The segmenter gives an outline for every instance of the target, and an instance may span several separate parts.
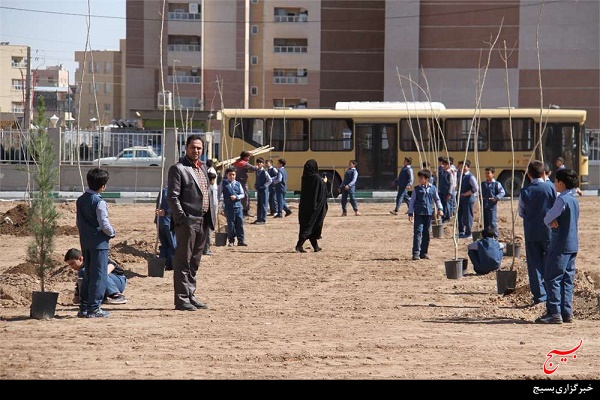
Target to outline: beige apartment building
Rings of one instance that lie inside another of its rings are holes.
[[[76,107],[80,109],[79,116],[75,115],[76,123],[82,129],[93,128],[110,124],[117,121],[131,121],[130,116],[123,111],[124,97],[123,58],[125,54],[125,40],[120,40],[121,47],[119,51],[97,50],[85,52],[81,51],[75,52],[75,60],[80,64],[75,74],[75,81],[77,86]]]
[[[127,0],[126,113],[160,111],[159,102],[203,116],[223,107],[260,108],[287,107],[332,108],[339,101],[439,101],[452,108],[475,107],[476,97],[481,96],[481,107],[540,107],[539,75],[543,83],[543,106],[588,109],[588,127],[600,129],[600,53],[599,49],[600,1],[569,1],[545,2],[524,0],[404,1],[395,0],[343,1],[296,0],[240,0],[168,1],[161,47],[161,2]],[[168,92],[163,100],[162,91]]]
[[[26,82],[29,69],[28,61],[28,46],[12,45],[3,41],[0,46],[0,128],[6,128],[22,123],[26,104]]]

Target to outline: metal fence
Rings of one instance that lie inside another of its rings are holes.
[[[97,159],[105,157],[115,157],[125,149],[135,146],[149,147],[160,156],[163,152],[162,134],[161,130],[147,131],[116,132],[112,131],[67,131],[61,132],[61,150],[60,163],[68,165],[76,164],[78,159],[82,162],[92,162]],[[33,161],[28,148],[28,134],[19,130],[0,130],[0,163],[23,164]],[[185,142],[188,136],[193,133],[205,133],[195,130],[191,132],[179,132],[177,136],[177,147],[180,155],[184,155]]]

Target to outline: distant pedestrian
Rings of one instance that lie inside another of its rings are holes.
[[[395,207],[390,213],[397,216],[401,203],[405,203],[408,208],[410,197],[408,194],[408,189],[413,186],[414,177],[412,167],[412,158],[408,156],[404,158],[403,167],[400,172],[395,182],[397,189],[397,193],[395,203]]]
[[[303,173],[301,181],[301,191],[300,195],[298,216],[299,224],[299,237],[295,248],[296,252],[305,253],[303,245],[306,240],[309,240],[315,252],[319,252],[323,249],[318,245],[318,241],[321,237],[324,221],[328,208],[327,198],[328,194],[327,189],[327,179],[319,174],[319,168],[316,160],[310,159],[304,164]]]
[[[257,204],[257,210],[256,219],[252,224],[263,225],[266,223],[266,218],[268,213],[269,191],[269,187],[272,181],[272,178],[264,168],[265,161],[263,157],[258,157],[256,160],[256,175],[254,187],[256,192]]]
[[[240,154],[239,159],[232,164],[236,170],[236,179],[242,186],[244,190],[244,196],[242,200],[243,211],[243,215],[249,217],[255,216],[250,213],[250,200],[248,186],[248,176],[249,172],[254,172],[258,169],[248,161],[252,154],[248,151],[242,151]]]
[[[458,222],[459,238],[472,238],[472,230],[474,210],[473,210],[476,199],[476,194],[478,191],[478,187],[477,180],[470,170],[471,165],[470,160],[464,160],[463,167],[460,179],[461,179],[460,192],[458,207]]]
[[[285,200],[285,196],[287,189],[287,171],[285,168],[287,162],[284,158],[280,158],[277,163],[277,176],[273,180],[272,184],[275,188],[275,194],[277,198],[276,203],[277,208],[274,218],[281,218],[283,217],[282,213],[285,212],[285,218],[293,213],[288,206]]]
[[[278,211],[277,200],[278,200],[276,192],[276,184],[275,180],[276,180],[278,174],[278,170],[273,164],[273,159],[265,159],[266,167],[267,172],[273,181],[269,187],[269,211],[268,216],[275,216]]]
[[[358,206],[356,199],[355,194],[356,183],[358,178],[358,172],[356,168],[357,162],[356,160],[350,160],[348,164],[348,168],[345,174],[342,182],[340,186],[339,191],[342,195],[341,202],[342,212],[342,216],[347,216],[347,202],[349,201],[354,212],[357,217],[361,215],[359,211]]]

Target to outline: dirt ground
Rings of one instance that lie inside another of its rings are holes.
[[[246,223],[247,247],[212,247],[213,256],[204,256],[199,273],[197,296],[209,304],[209,309],[190,312],[174,311],[171,271],[161,278],[148,276],[148,259],[155,254],[156,233],[152,203],[109,204],[109,217],[118,234],[111,242],[111,256],[124,265],[128,279],[125,305],[107,305],[112,316],[102,319],[78,319],[72,300],[76,274],[61,262],[66,249],[78,246],[74,202],[59,202],[60,227],[55,244],[56,269],[48,276],[48,289],[60,292],[55,319],[37,320],[29,317],[31,292],[40,289],[34,266],[25,260],[30,238],[26,223],[27,203],[0,201],[0,380],[116,379],[139,380],[194,379],[211,380],[485,380],[596,380],[600,378],[600,347],[598,299],[600,284],[600,247],[598,243],[600,197],[579,197],[581,208],[574,315],[573,324],[541,325],[532,323],[544,310],[544,305],[530,306],[524,248],[518,258],[504,257],[503,268],[517,270],[517,285],[513,292],[498,294],[496,273],[477,277],[470,266],[461,279],[447,279],[444,261],[455,258],[455,242],[447,225],[443,238],[432,238],[429,260],[411,261],[412,227],[405,214],[390,216],[391,203],[360,203],[361,216],[341,217],[339,200],[331,201],[319,252],[295,253],[294,248],[298,232],[297,203],[291,203],[293,214],[285,219],[270,219],[262,227]],[[501,240],[510,239],[517,202],[508,200],[499,204]],[[458,240],[458,257],[466,257],[467,238]],[[519,217],[514,218],[516,240],[522,240],[522,222]],[[575,349],[581,340],[581,348],[560,359],[557,352]],[[545,364],[555,370],[550,375],[543,373]]]

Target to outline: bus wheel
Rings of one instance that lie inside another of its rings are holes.
[[[523,184],[524,174],[522,171],[515,171],[514,176],[514,182],[512,176],[512,171],[504,171],[498,179],[505,191],[507,197],[518,197],[520,193],[521,188]]]
[[[338,187],[339,188],[341,184],[341,180],[339,176],[335,172],[329,171],[323,171],[322,176],[327,176],[327,190],[329,198],[337,198],[339,195]]]

